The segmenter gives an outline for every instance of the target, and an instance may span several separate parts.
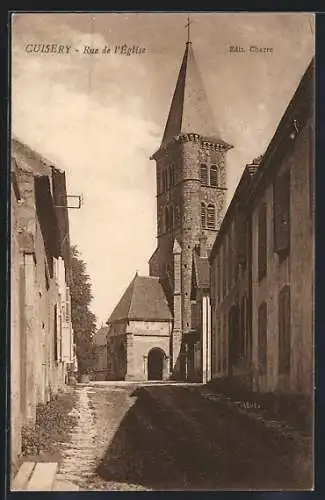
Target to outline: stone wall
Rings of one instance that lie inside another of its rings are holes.
[[[166,360],[165,373],[165,377],[168,378],[170,371],[170,352],[171,330],[171,322],[159,322],[131,321],[127,330],[127,380],[148,380],[147,366],[148,360],[148,355],[151,349],[156,348],[160,348],[165,354]]]

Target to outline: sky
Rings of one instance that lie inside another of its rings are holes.
[[[148,260],[156,247],[156,191],[155,162],[149,159],[160,145],[187,38],[187,13],[54,13],[17,13],[12,16],[12,67],[11,106],[12,134],[66,172],[68,195],[83,195],[83,208],[69,210],[71,244],[77,245],[92,282],[93,299],[91,307],[100,325],[105,323],[135,273],[148,275]],[[314,15],[301,13],[191,13],[191,41],[210,105],[223,139],[235,147],[227,153],[228,204],[233,194],[245,165],[265,151],[288,104],[314,53]],[[41,44],[63,45],[62,53],[44,53],[30,51]],[[114,54],[115,46],[138,47],[138,54],[128,55]],[[266,52],[249,52],[252,45],[273,50]],[[247,52],[230,52],[230,46],[242,46]],[[102,53],[104,46],[111,48],[111,53]],[[85,45],[98,51],[85,52]],[[65,46],[72,46],[67,54]]]

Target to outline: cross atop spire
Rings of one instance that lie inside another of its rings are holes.
[[[190,16],[187,16],[187,25],[186,23],[185,28],[187,28],[187,40],[186,44],[190,44],[191,43],[190,36],[190,25],[194,22],[190,20]]]

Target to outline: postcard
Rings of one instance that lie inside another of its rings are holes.
[[[315,25],[313,13],[90,12],[40,13],[13,12],[11,18],[11,196],[10,453],[11,491],[245,491],[312,490],[314,486],[314,359],[315,213],[314,120]]]

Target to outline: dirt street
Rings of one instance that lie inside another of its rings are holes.
[[[83,490],[185,490],[298,489],[311,487],[310,473],[298,453],[296,444],[288,439],[281,438],[268,428],[258,424],[239,412],[237,408],[221,401],[212,401],[206,397],[201,385],[172,384],[142,385],[123,383],[99,382],[76,386],[77,402],[73,412],[78,422],[71,432],[69,440],[61,445],[60,478],[75,482]]]

